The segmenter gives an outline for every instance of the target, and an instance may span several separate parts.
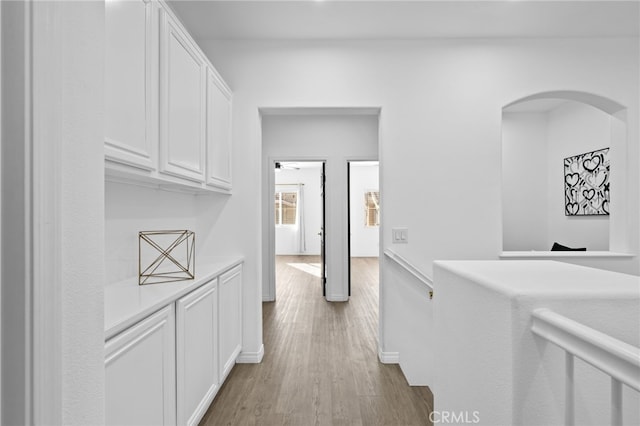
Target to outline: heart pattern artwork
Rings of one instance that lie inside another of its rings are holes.
[[[573,156],[564,159],[565,215],[570,216],[599,215],[609,215],[610,191],[609,176],[610,170],[609,147],[598,150]]]

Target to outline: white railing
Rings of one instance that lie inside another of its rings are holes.
[[[539,309],[533,312],[533,320],[531,331],[535,334],[553,343],[566,351],[565,358],[566,373],[565,382],[565,425],[575,425],[574,357],[578,357],[611,377],[611,424],[615,426],[622,425],[622,385],[624,384],[640,393],[640,348],[628,344],[547,309]]]
[[[429,291],[429,296],[431,300],[433,297],[433,280],[426,275],[415,266],[403,257],[394,251],[388,248],[384,250],[384,255],[386,256],[404,269],[416,278],[423,284],[427,287]]]

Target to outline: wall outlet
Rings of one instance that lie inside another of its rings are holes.
[[[392,228],[392,243],[396,244],[399,243],[408,243],[408,228]]]

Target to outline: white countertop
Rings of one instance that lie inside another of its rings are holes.
[[[197,263],[195,271],[196,278],[192,280],[172,282],[139,286],[137,277],[107,285],[105,289],[105,310],[104,314],[105,320],[105,341],[144,318],[199,287],[244,261],[243,256],[211,258],[207,263]]]

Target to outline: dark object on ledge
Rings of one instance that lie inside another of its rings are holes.
[[[551,251],[586,251],[587,249],[583,247],[584,248],[571,248],[560,244],[554,241]]]

